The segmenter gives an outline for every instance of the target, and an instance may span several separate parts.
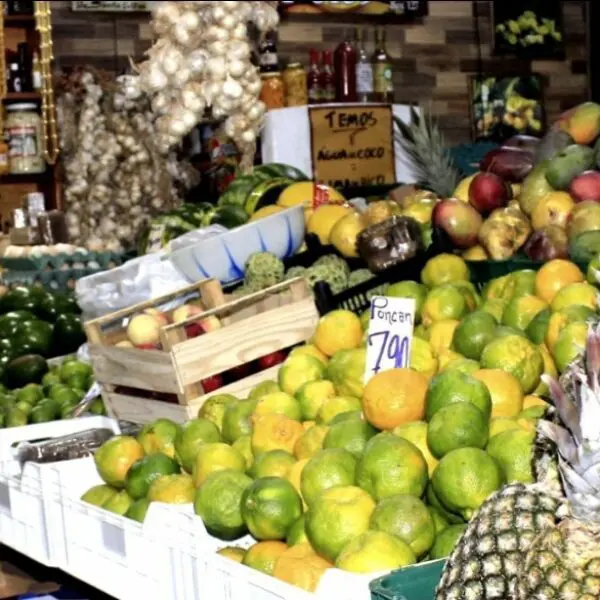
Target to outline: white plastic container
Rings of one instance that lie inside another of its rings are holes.
[[[157,520],[168,519],[168,514],[151,518],[154,512],[160,513],[159,505],[151,505],[145,522],[141,524],[83,502],[79,498],[89,488],[103,483],[97,473],[92,457],[78,461],[87,474],[80,478],[65,478],[63,487],[64,533],[66,552],[66,563],[63,569],[74,577],[81,580],[113,597],[123,600],[141,599],[148,600],[180,600],[173,594],[175,573],[172,564],[172,550],[169,539],[161,536],[154,530],[153,523]]]
[[[67,461],[50,464],[26,463],[23,468],[14,458],[13,447],[21,442],[40,440],[71,434],[93,428],[107,428],[119,433],[117,421],[103,417],[90,417],[83,419],[74,419],[0,430],[0,542],[46,566],[61,567],[66,563],[61,489],[63,480],[75,478],[85,482],[87,470],[81,470],[78,466],[79,461]]]

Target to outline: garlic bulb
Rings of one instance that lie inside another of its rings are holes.
[[[72,242],[93,251],[119,251],[133,247],[149,220],[157,214],[170,210],[181,203],[180,192],[197,184],[189,165],[179,161],[174,153],[164,152],[164,145],[158,143],[161,119],[155,120],[155,113],[168,113],[173,107],[182,118],[181,132],[193,126],[205,106],[197,100],[196,83],[187,83],[178,96],[166,91],[153,95],[151,106],[150,98],[143,90],[139,76],[125,76],[114,82],[103,82],[98,74],[84,70],[74,84],[83,89],[83,96],[79,103],[74,101],[72,92],[59,96],[57,113],[61,118],[72,118],[76,126],[69,128],[60,127],[63,156],[65,171],[65,201],[67,228]],[[174,62],[180,60],[178,54],[163,45],[156,50]],[[164,73],[159,67],[152,67],[147,74]],[[178,137],[167,137],[173,146]],[[167,117],[167,125],[172,125],[173,120]],[[73,139],[63,139],[70,134]],[[166,14],[173,14],[170,8]]]
[[[277,1],[248,1],[157,2],[153,11],[152,25],[158,39],[147,53],[147,60],[138,67],[141,88],[150,96],[158,137],[157,144],[161,152],[167,153],[204,118],[204,110],[211,107],[213,118],[224,119],[224,128],[242,152],[242,169],[246,170],[252,167],[256,144],[264,113],[264,105],[258,101],[262,82],[251,60],[251,45],[248,32],[248,22],[253,23],[262,34],[278,26]]]

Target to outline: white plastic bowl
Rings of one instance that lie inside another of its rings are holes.
[[[190,246],[179,249],[170,255],[170,260],[181,273],[192,283],[209,278],[217,279],[224,285],[244,278],[245,264],[251,255],[258,252],[271,252],[282,260],[295,254],[303,243],[305,230],[304,207],[299,205],[236,228],[219,235],[210,237]]]

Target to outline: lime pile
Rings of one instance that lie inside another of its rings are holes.
[[[83,499],[140,521],[152,501],[191,503],[210,534],[230,544],[219,554],[313,592],[326,568],[335,567],[362,574],[392,569],[448,555],[474,513],[488,497],[508,482],[533,482],[532,459],[536,423],[548,409],[543,373],[555,376],[576,356],[588,318],[596,308],[592,287],[573,264],[562,261],[549,263],[538,272],[522,271],[491,281],[481,293],[470,283],[468,267],[461,257],[441,254],[428,262],[420,282],[402,282],[390,287],[388,294],[416,299],[417,321],[409,368],[380,372],[364,384],[366,316],[337,309],[321,319],[310,342],[293,350],[279,371],[277,381],[262,382],[244,399],[222,394],[208,398],[195,419],[182,426],[163,419],[147,425],[137,438],[114,438],[96,453],[96,464],[105,484],[86,493]],[[234,543],[249,534],[255,540],[247,551]]]
[[[50,369],[43,377],[40,384],[30,383],[19,389],[9,390],[0,385],[0,427],[16,427],[70,418],[73,410],[82,399],[93,383],[93,376],[92,369],[89,364],[78,361],[74,356],[66,357],[61,364]],[[96,415],[106,415],[105,408],[101,398],[97,398],[89,408],[89,412]],[[30,364],[23,367],[28,368]]]

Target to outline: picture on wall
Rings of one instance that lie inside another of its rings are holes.
[[[81,12],[85,11],[90,12],[147,12],[151,10],[152,6],[156,2],[150,1],[105,1],[83,0],[78,1],[74,0],[71,3],[71,9],[77,12]]]
[[[539,136],[543,135],[545,123],[545,115],[543,99],[544,80],[537,74],[526,75],[490,76],[472,76],[470,83],[470,102],[473,137],[477,140],[503,141],[516,134]]]
[[[493,51],[495,55],[512,55],[525,59],[563,60],[565,56],[563,23],[561,2],[557,0],[523,0],[519,2],[512,3],[505,0],[492,0],[491,5],[493,36]]]

